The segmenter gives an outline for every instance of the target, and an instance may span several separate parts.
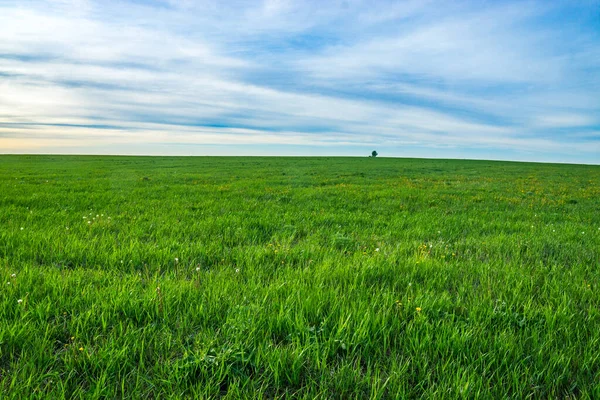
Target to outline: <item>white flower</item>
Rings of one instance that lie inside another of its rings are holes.
[[[236,273],[239,273],[240,271],[239,267],[238,269],[237,267],[235,270]]]
[[[200,267],[196,267],[196,271],[200,271],[202,269]]]
[[[20,230],[24,230],[23,226],[22,228],[21,226]]]
[[[16,274],[14,273],[12,274],[11,275],[12,278],[16,278]]]
[[[24,301],[22,299],[18,299],[17,302],[18,303],[20,304]]]
[[[175,262],[178,262],[179,260],[179,258],[175,257]]]
[[[91,224],[93,222],[89,221],[88,220],[88,224]]]
[[[375,251],[378,252],[381,250],[378,248],[376,248]]]
[[[83,219],[87,219],[87,217],[85,216],[83,216]]]

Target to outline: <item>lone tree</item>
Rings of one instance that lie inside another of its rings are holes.
[[[373,150],[375,151],[372,151],[371,156],[372,157],[377,157],[378,154],[377,151]]]

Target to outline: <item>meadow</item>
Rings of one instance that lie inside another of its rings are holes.
[[[487,398],[600,398],[600,166],[473,161],[370,158],[285,158],[26,156],[0,156],[0,398],[300,398],[304,399]]]

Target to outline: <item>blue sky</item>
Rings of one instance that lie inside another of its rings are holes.
[[[387,1],[375,0],[305,1],[83,0],[24,1],[0,0],[0,153],[153,154],[178,155],[365,155],[376,149],[381,156],[471,158],[587,163],[600,164],[600,1]]]

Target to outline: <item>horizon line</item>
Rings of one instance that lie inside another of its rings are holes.
[[[167,158],[357,158],[355,159],[370,158],[401,159],[412,160],[428,160],[451,161],[473,161],[502,162],[528,164],[549,164],[581,166],[600,166],[600,162],[595,164],[582,162],[582,163],[554,161],[534,161],[528,160],[506,159],[470,158],[426,157],[383,156],[378,154],[375,158],[369,155],[364,156],[354,155],[190,155],[180,154],[176,155],[160,154],[114,154],[104,153],[100,154],[84,153],[0,153],[0,157],[7,156],[30,156],[37,157],[51,156],[74,157],[144,157]]]

